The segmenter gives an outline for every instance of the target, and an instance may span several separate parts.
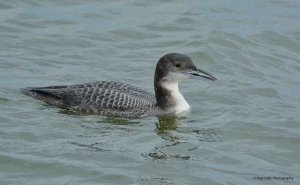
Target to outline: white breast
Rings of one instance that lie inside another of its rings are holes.
[[[190,106],[180,92],[178,86],[178,82],[165,82],[162,86],[166,89],[170,91],[171,93],[172,99],[174,100],[175,104],[175,106],[170,109],[172,109],[171,111],[176,113],[176,114],[188,111],[190,108]]]

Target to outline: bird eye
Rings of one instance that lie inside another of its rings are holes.
[[[180,63],[176,63],[175,66],[179,68],[180,67]]]

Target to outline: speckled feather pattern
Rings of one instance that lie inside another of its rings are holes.
[[[108,116],[129,117],[127,118],[138,117],[150,114],[156,107],[156,103],[155,96],[145,90],[123,83],[111,81],[100,81],[98,82],[90,83],[66,86],[53,86],[38,88],[27,88],[24,90],[25,94],[44,101],[50,104],[65,108],[68,108],[72,110],[101,115]]]

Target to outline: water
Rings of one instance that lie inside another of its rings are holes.
[[[300,102],[300,10],[300,2],[296,0],[236,1],[140,1],[136,0],[120,1],[53,1],[21,0],[21,1],[0,1],[0,180],[0,184],[57,184],[204,184],[208,185],[225,184],[299,184]],[[156,62],[162,55],[169,52],[178,52],[189,54],[199,68],[208,71],[220,80],[216,82],[209,82],[192,80],[181,84],[181,90],[193,109],[186,118],[177,120],[168,119],[160,121],[155,117],[127,121],[96,116],[83,116],[69,113],[21,94],[18,89],[28,86],[40,86],[81,83],[102,80],[115,80],[129,83],[153,91],[153,75]],[[278,177],[293,177],[293,180],[266,179],[273,176]],[[255,177],[266,177],[260,180]]]

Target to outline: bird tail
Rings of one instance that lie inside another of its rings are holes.
[[[63,97],[63,91],[60,90],[67,87],[68,86],[49,86],[47,87],[28,87],[21,89],[21,92],[36,99],[41,100],[51,105],[62,106],[64,101],[63,100],[62,95]]]

